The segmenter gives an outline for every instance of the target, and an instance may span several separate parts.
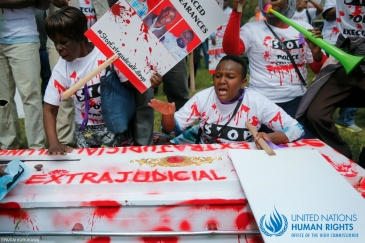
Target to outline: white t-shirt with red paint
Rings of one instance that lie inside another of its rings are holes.
[[[287,102],[292,100],[297,97],[303,96],[306,91],[288,56],[278,40],[274,36],[263,21],[244,24],[241,28],[240,36],[245,46],[246,53],[249,58],[250,76],[250,88],[255,89],[275,103]],[[313,57],[311,52],[306,43],[302,44],[298,44],[299,38],[299,32],[290,26],[286,28],[279,28],[272,26],[271,27],[282,40],[288,49],[297,65],[304,79],[308,78],[307,77],[306,63],[313,63]],[[312,26],[307,23],[300,21],[294,21],[307,29],[312,29]]]
[[[315,8],[307,8],[309,9],[304,9],[300,12],[296,11],[295,12],[292,17],[291,19],[296,20],[302,21],[308,23],[309,23],[309,20],[307,14],[307,10],[312,22],[317,16],[317,13],[316,15],[317,9]]]
[[[79,5],[80,9],[84,14],[86,16],[88,28],[90,28],[97,20],[96,12],[94,7],[93,5],[93,1],[91,0],[79,0]]]
[[[325,19],[322,31],[323,39],[327,41],[332,44],[335,44],[337,40],[339,33],[339,28],[338,28],[336,20],[330,21],[326,21]],[[334,0],[326,0],[325,4],[323,8],[323,12],[336,7],[336,1]]]
[[[60,106],[62,99],[62,93],[80,80],[104,62],[107,58],[95,47],[86,57],[78,58],[71,62],[68,62],[60,58],[54,69],[45,93],[44,102],[56,106]],[[105,124],[102,115],[100,96],[100,77],[105,76],[105,70],[104,70],[87,83],[90,98],[89,102],[88,125],[98,125]],[[74,100],[76,117],[76,122],[81,125],[85,113],[84,90],[84,86],[71,96]],[[127,81],[126,77],[118,71],[117,72],[121,82]]]
[[[253,141],[253,136],[246,127],[245,123],[248,119],[257,130],[264,124],[275,131],[281,131],[285,133],[290,141],[298,140],[304,133],[302,126],[278,106],[264,96],[249,88],[245,90],[241,105],[236,114],[218,138],[218,142],[229,143],[243,141]],[[201,143],[205,143],[227,123],[234,111],[237,103],[229,104],[223,104],[219,101],[215,92],[214,87],[210,87],[196,94],[180,109],[175,114],[175,118],[177,130],[183,131],[199,119],[199,125],[202,130]]]
[[[345,37],[361,37],[365,38],[365,1],[336,1],[336,21],[338,22],[338,26],[341,34]]]

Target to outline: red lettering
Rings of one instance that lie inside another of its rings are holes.
[[[236,145],[238,149],[250,149],[249,144],[243,142],[239,142],[234,145]]]
[[[142,152],[142,147],[140,146],[132,146],[134,147],[130,147],[129,150],[137,153],[142,153],[143,151]]]
[[[85,148],[80,148],[82,149],[78,149],[78,154],[79,154],[83,153],[84,149]]]
[[[215,172],[214,170],[210,170],[210,172],[212,175],[215,181],[216,180],[224,180],[227,178],[225,176],[221,177],[218,177]]]
[[[213,151],[219,149],[217,148],[212,147],[212,145],[210,144],[207,145],[207,150],[209,151]]]
[[[160,147],[159,145],[160,151],[156,152],[159,153],[163,153],[174,152],[172,150],[168,150],[166,149],[172,147],[169,145],[161,145]]]
[[[121,152],[121,154],[123,154],[127,152],[127,149],[130,147],[122,147]]]
[[[189,145],[191,146],[191,150],[194,151],[200,151],[198,152],[204,151],[204,149],[202,145],[196,144],[198,145]]]
[[[97,153],[98,148],[86,148],[86,153],[87,151],[88,156],[93,155],[96,151]]]
[[[232,148],[230,143],[221,143],[220,146],[222,148],[219,148],[223,150],[224,149],[234,149]]]
[[[199,180],[203,180],[201,179],[206,178],[209,180],[213,180],[212,179],[205,171],[201,170],[200,173]]]
[[[154,171],[152,171],[152,178],[153,182],[158,182],[165,181],[167,178],[167,176],[161,173],[156,170]]]
[[[61,96],[61,92],[63,92],[67,89],[59,83],[55,78],[54,81],[54,87],[57,89],[59,96],[60,94],[59,101],[62,101]]]
[[[104,148],[100,149],[100,150],[98,154],[99,157],[104,151]]]
[[[7,150],[0,150],[0,156],[5,155],[7,152]]]
[[[57,183],[57,184],[61,184],[61,181],[58,179],[64,176],[64,174],[60,175],[57,176],[55,175],[50,175],[51,178],[52,179],[43,183],[46,184],[53,182],[53,181]]]
[[[325,145],[322,141],[318,140],[313,140],[303,139],[302,142],[309,145],[309,146],[318,147],[324,147]]]
[[[174,181],[174,176],[172,171],[168,171],[169,181]]]
[[[197,175],[196,171],[192,171],[192,175],[194,180],[197,181]]]
[[[144,152],[148,152],[149,150],[150,148],[151,150],[151,152],[155,152],[156,150],[156,146],[154,145],[152,146],[143,146],[143,150]]]
[[[29,179],[25,181],[25,184],[42,184],[46,178],[48,176],[46,175],[32,175]]]
[[[187,171],[178,171],[174,173],[174,178],[179,181],[185,181],[190,179],[190,178]]]
[[[94,177],[98,176],[98,173],[92,172],[88,172],[84,174],[80,182],[80,184],[82,184],[86,181],[90,181],[92,183],[97,183],[97,181],[93,179]]]
[[[113,181],[120,183],[126,182],[128,178],[128,174],[133,173],[131,172],[119,172],[116,174],[122,174],[123,176],[123,178],[121,179],[117,179]]]
[[[117,147],[113,147],[115,148],[108,148],[106,153],[109,154],[114,154],[118,152],[119,150],[119,148]]]
[[[105,172],[100,178],[97,182],[97,183],[101,183],[101,182],[105,181],[109,183],[113,183],[113,181],[110,176],[109,172]]]
[[[182,152],[186,149],[186,145],[172,145],[173,147]]]
[[[150,176],[150,172],[148,171],[137,171],[134,176],[133,179],[134,182],[146,182],[148,181]],[[145,178],[140,178],[140,176],[142,176]]]
[[[70,177],[68,181],[67,180],[66,184],[70,184],[74,178],[78,175],[82,175],[85,173],[76,173],[74,174],[69,174],[65,175]]]

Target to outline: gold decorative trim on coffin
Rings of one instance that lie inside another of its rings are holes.
[[[199,166],[203,164],[210,163],[211,163],[215,160],[222,160],[222,158],[220,157],[205,157],[183,156],[166,156],[168,157],[158,158],[144,158],[136,160],[132,160],[129,162],[133,163],[136,162],[140,164],[141,166],[144,165],[148,165],[152,167],[158,166],[165,167],[182,167],[194,165]]]

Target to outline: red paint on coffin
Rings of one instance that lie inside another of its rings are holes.
[[[101,236],[93,238],[86,242],[87,243],[109,243],[111,242],[111,238],[110,237]]]
[[[229,200],[221,199],[197,199],[193,200],[190,200],[178,203],[174,205],[164,206],[158,208],[157,211],[160,212],[167,211],[179,206],[190,206],[190,207],[195,209],[199,209],[203,207],[207,210],[230,210],[237,211],[237,212],[245,208],[245,207],[248,203],[249,202],[245,199],[233,199]]]
[[[94,216],[101,217],[99,218],[105,217],[111,219],[121,210],[119,209],[123,206],[121,204],[115,201],[109,200],[104,200],[102,201],[97,201],[85,202],[81,204],[84,206],[95,206],[96,208],[94,212]]]
[[[12,218],[14,223],[17,221],[22,221],[24,220],[29,221],[29,217],[26,211],[20,208],[22,207],[17,203],[15,202],[7,202],[9,203],[0,204],[0,216],[6,216]]]
[[[172,237],[143,237],[142,240],[145,243],[178,243],[178,237],[170,236]],[[174,231],[170,228],[166,227],[159,227],[152,230],[153,231]]]

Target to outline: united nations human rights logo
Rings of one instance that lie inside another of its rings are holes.
[[[271,237],[274,236],[278,237],[283,235],[286,231],[288,226],[287,218],[282,214],[279,214],[275,207],[274,206],[274,210],[267,219],[266,214],[261,217],[260,222],[260,228],[261,232],[267,236]]]

